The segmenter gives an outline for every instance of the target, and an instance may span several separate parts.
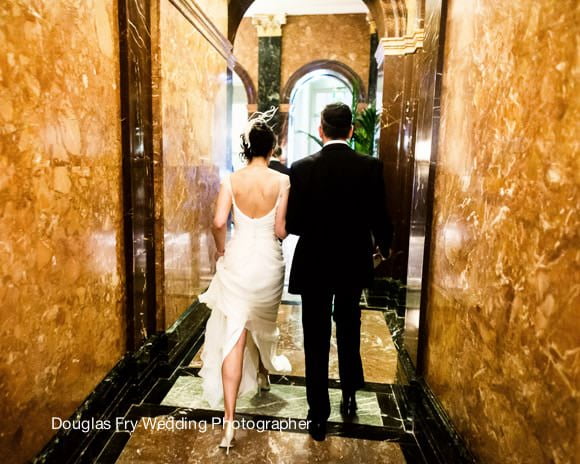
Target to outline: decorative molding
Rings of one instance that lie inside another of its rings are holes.
[[[236,63],[233,70],[237,75],[243,83],[249,105],[257,103],[257,93],[256,88],[248,72],[238,63]]]
[[[378,47],[376,51],[375,56],[378,66],[381,67],[385,56],[400,56],[414,53],[419,49],[423,48],[425,34],[424,29],[417,29],[413,34],[400,37],[385,37],[380,39]]]
[[[227,62],[229,68],[233,69],[236,61],[233,52],[233,44],[223,35],[219,29],[203,11],[201,7],[193,0],[169,0],[175,7],[185,18],[224,58]]]
[[[369,26],[369,33],[371,34],[375,34],[377,31],[377,26],[376,22],[369,13],[368,15],[367,13],[366,19]]]
[[[252,24],[257,28],[258,37],[282,37],[282,27],[286,22],[286,14],[261,14],[259,15],[255,15],[252,20]]]
[[[326,70],[331,71],[343,77],[353,86],[358,86],[359,92],[359,101],[363,102],[367,100],[366,88],[360,76],[351,68],[347,65],[339,61],[331,60],[317,60],[306,64],[296,70],[284,85],[281,96],[281,103],[289,103],[292,92],[294,88],[300,79],[310,73],[317,70]]]

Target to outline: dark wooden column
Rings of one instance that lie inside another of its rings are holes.
[[[153,150],[152,95],[151,38],[151,9],[149,0],[119,0],[119,11],[122,139],[123,163],[124,247],[125,253],[127,346],[128,350],[134,350],[141,346],[146,338],[155,332],[155,270],[154,225]]]

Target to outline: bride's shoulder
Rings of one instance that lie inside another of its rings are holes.
[[[282,173],[278,173],[278,179],[280,183],[282,186],[286,187],[290,185],[290,177],[287,175]]]

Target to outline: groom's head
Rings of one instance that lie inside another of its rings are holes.
[[[343,103],[334,103],[326,106],[322,112],[321,116],[320,135],[324,140],[349,139],[352,135],[352,113],[350,107]]]

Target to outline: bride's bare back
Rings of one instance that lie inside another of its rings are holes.
[[[279,195],[280,198],[276,212],[275,223],[275,234],[282,239],[286,237],[285,224],[289,186],[289,177],[276,171],[267,168],[267,165],[258,165],[254,163],[230,175],[229,183],[232,191],[222,185],[218,197],[214,219],[214,230],[222,230],[221,236],[215,239],[219,250],[223,249],[223,244],[225,240],[225,227],[234,201],[241,212],[248,217],[256,219],[265,216],[274,209]]]
[[[234,200],[238,208],[245,215],[251,218],[260,218],[272,211],[276,204],[281,188],[281,174],[279,172],[263,167],[246,167],[236,172],[231,175],[231,183]]]

